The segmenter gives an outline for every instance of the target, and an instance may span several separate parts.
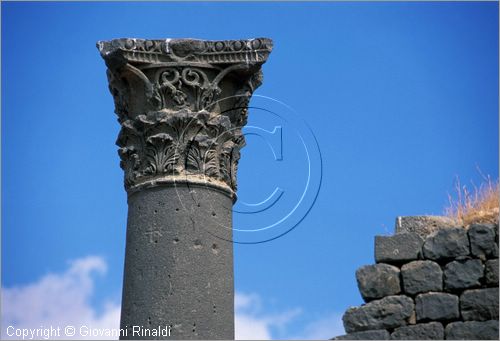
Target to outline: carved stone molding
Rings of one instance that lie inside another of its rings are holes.
[[[96,43],[98,48],[106,63],[110,90],[113,96],[118,120],[122,127],[117,141],[122,168],[125,173],[125,187],[129,194],[140,189],[166,183],[183,182],[212,186],[226,191],[233,195],[236,190],[236,175],[240,151],[245,143],[241,130],[247,121],[247,108],[252,93],[262,82],[261,66],[267,59],[272,49],[272,40],[265,38],[247,40],[209,41],[189,39],[146,40],[142,39],[118,39]]]

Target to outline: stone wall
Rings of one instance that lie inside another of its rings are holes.
[[[355,272],[359,290],[365,302],[362,306],[349,308],[342,318],[347,334],[334,338],[338,340],[364,339],[499,339],[499,271],[498,248],[498,225],[473,225],[466,229],[462,227],[445,227],[433,226],[429,229],[412,228],[412,219],[406,221],[407,228],[401,228],[401,218],[398,218],[396,233],[392,236],[375,236],[375,264],[361,267]],[[423,217],[418,217],[413,222],[421,225]]]

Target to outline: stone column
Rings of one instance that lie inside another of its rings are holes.
[[[107,74],[121,129],[117,140],[129,205],[121,318],[121,326],[126,332],[122,339],[234,339],[234,296],[232,226],[232,205],[236,199],[236,175],[240,149],[245,145],[241,129],[247,122],[247,106],[252,93],[262,82],[261,66],[267,59],[272,47],[271,39],[260,39],[225,41],[206,41],[190,39],[166,39],[160,40],[120,39],[98,42],[97,46],[108,67]]]

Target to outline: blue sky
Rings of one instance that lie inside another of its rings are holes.
[[[53,322],[45,316],[41,323],[32,302],[57,288],[60,304],[54,306],[51,317],[75,323],[56,307],[65,307],[63,289],[79,291],[79,310],[74,307],[74,320],[79,316],[100,326],[115,322],[121,294],[127,205],[115,142],[119,130],[107,84],[104,65],[95,46],[96,41],[122,37],[228,39],[272,37],[275,48],[264,67],[264,83],[255,93],[278,100],[291,107],[300,121],[306,121],[320,147],[323,173],[320,192],[309,214],[289,234],[268,243],[235,246],[235,280],[240,328],[254,325],[254,333],[272,338],[331,337],[342,332],[337,323],[346,307],[362,303],[354,277],[356,268],[373,262],[373,236],[392,233],[396,215],[442,214],[458,176],[463,184],[479,183],[481,178],[477,168],[497,179],[498,173],[498,3],[140,3],[2,3],[2,249],[3,327],[20,311],[33,310],[23,325]],[[248,135],[238,174],[240,200],[259,202],[278,185],[293,197],[304,183],[304,156],[298,152],[288,128],[283,128],[283,161],[277,163],[263,138]],[[235,214],[235,227],[266,223],[282,214],[284,209],[259,217]],[[271,131],[279,123],[257,108],[250,113],[249,124]],[[272,109],[287,120],[292,111],[256,96],[251,105]]]

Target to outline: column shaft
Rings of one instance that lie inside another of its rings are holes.
[[[199,187],[191,189],[184,185],[157,187],[137,192],[129,197],[129,203],[125,268],[121,320],[121,328],[128,328],[126,339],[148,338],[158,338],[133,334],[132,326],[136,325],[154,328],[161,326],[171,326],[171,338],[176,339],[234,339],[234,292],[233,269],[233,244],[225,240],[231,240],[231,218],[232,199],[225,193],[209,188]]]
[[[188,39],[145,40],[141,39],[118,39],[96,43],[108,68],[107,75],[121,129],[117,142],[129,205],[121,319],[122,339],[234,339],[234,286],[232,230],[232,205],[236,197],[236,177],[241,148],[246,144],[242,130],[247,121],[247,107],[252,93],[262,82],[261,67],[272,50],[272,40],[265,38],[247,40],[207,41]]]

